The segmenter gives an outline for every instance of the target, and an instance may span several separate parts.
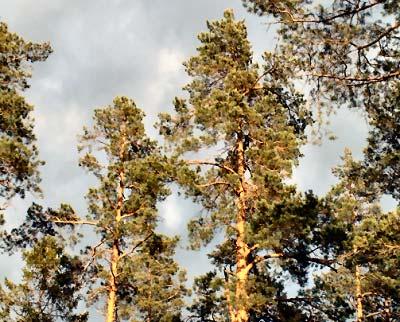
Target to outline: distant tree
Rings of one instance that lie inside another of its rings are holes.
[[[172,169],[168,159],[161,154],[156,143],[146,136],[142,122],[144,114],[133,101],[125,97],[117,97],[111,106],[95,110],[93,129],[85,129],[81,139],[80,151],[87,150],[79,163],[98,178],[99,186],[89,190],[87,197],[89,205],[87,218],[79,217],[73,210],[57,212],[47,211],[43,219],[39,218],[44,231],[48,233],[56,226],[69,226],[86,225],[93,228],[98,238],[98,243],[87,247],[84,251],[88,260],[84,267],[86,283],[90,288],[88,299],[89,304],[106,299],[105,320],[111,322],[122,320],[156,322],[171,322],[180,321],[180,310],[184,303],[182,297],[187,293],[184,285],[185,275],[173,258],[178,239],[165,236],[155,232],[158,219],[157,202],[165,199],[170,193],[167,185],[171,180]],[[64,205],[63,210],[69,210]]]
[[[271,21],[279,26],[281,54],[291,62],[296,75],[308,81],[313,95],[321,113],[327,113],[344,105],[361,109],[368,118],[371,128],[365,155],[364,165],[367,169],[365,179],[371,181],[378,182],[383,190],[397,199],[400,199],[399,152],[400,146],[397,134],[400,127],[399,107],[400,53],[400,21],[398,1],[384,0],[353,0],[345,1],[339,0],[321,1],[287,0],[283,1],[269,0],[241,0],[251,12],[271,17]]]
[[[81,290],[82,282],[80,274],[83,266],[78,257],[68,255],[65,251],[64,247],[57,238],[50,236],[46,236],[35,242],[32,249],[24,251],[23,256],[25,263],[22,273],[22,279],[21,283],[17,284],[8,279],[0,287],[0,317],[2,321],[19,322],[55,322],[59,321],[74,322],[82,322],[87,321],[87,313],[77,314],[75,310],[81,298],[79,291]]]
[[[28,79],[31,75],[29,67],[29,63],[46,60],[48,56],[52,51],[48,43],[38,44],[27,42],[17,35],[9,32],[7,26],[4,22],[0,22],[0,210],[5,208],[7,201],[15,195],[23,197],[27,191],[40,192],[38,184],[40,180],[38,168],[43,162],[38,160],[38,151],[35,145],[35,137],[33,133],[33,120],[31,116],[33,106],[27,103],[20,93],[29,87]]]
[[[319,309],[321,321],[349,321],[352,317],[357,321],[397,321],[400,317],[399,305],[400,295],[400,219],[398,210],[393,212],[383,213],[379,206],[379,202],[381,195],[377,185],[370,185],[364,181],[360,173],[363,169],[362,163],[353,160],[349,151],[345,151],[344,164],[335,171],[340,181],[329,193],[327,197],[327,203],[332,212],[332,231],[341,231],[342,241],[338,240],[336,258],[335,270],[320,274],[315,280],[315,287],[311,293],[313,298],[312,304]]]
[[[188,317],[187,321],[202,321],[206,322],[211,321],[230,321],[229,318],[228,306],[226,302],[226,297],[224,294],[224,279],[218,276],[218,274],[215,270],[214,272],[209,272],[202,276],[195,278],[193,290],[195,294],[194,300],[192,304],[188,309],[191,314]],[[227,285],[227,292],[230,291]]]
[[[318,200],[311,194],[299,194],[287,181],[301,154],[299,149],[305,138],[304,131],[311,118],[305,107],[303,97],[296,92],[290,81],[291,69],[281,56],[264,53],[264,66],[254,63],[244,21],[235,21],[232,11],[225,11],[223,20],[207,22],[208,31],[198,35],[201,44],[197,49],[197,55],[191,58],[184,64],[188,74],[194,80],[184,87],[188,94],[188,99],[175,99],[175,115],[164,113],[160,115],[160,131],[173,148],[178,166],[177,179],[189,195],[203,206],[203,214],[189,223],[189,231],[194,249],[210,242],[217,233],[221,232],[225,240],[209,255],[218,270],[218,274],[210,273],[196,280],[195,290],[198,296],[190,310],[193,314],[192,320],[245,322],[254,317],[267,315],[276,321],[283,321],[285,317],[279,318],[281,304],[286,297],[282,276],[293,276],[301,285],[306,282],[308,269],[311,265],[330,265],[330,259],[321,255],[321,217]],[[201,159],[189,159],[198,155]]]

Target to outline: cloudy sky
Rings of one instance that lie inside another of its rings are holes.
[[[162,111],[171,111],[173,97],[182,93],[181,88],[187,81],[182,65],[183,61],[193,54],[198,43],[195,35],[205,29],[206,20],[221,18],[224,8],[234,8],[237,17],[246,19],[256,58],[265,50],[271,50],[274,46],[274,30],[268,30],[262,19],[248,15],[242,7],[240,0],[86,0],[0,0],[0,20],[8,24],[10,30],[19,34],[24,38],[36,42],[49,41],[55,51],[46,62],[34,64],[31,88],[26,93],[29,102],[35,105],[35,129],[42,159],[47,163],[41,170],[43,180],[42,185],[45,197],[42,201],[31,197],[24,201],[14,200],[7,212],[7,228],[13,227],[21,221],[30,202],[34,200],[46,206],[56,207],[61,202],[69,203],[81,213],[85,212],[84,196],[88,188],[95,182],[78,167],[77,135],[85,124],[90,124],[93,109],[109,104],[116,95],[125,95],[133,98],[146,114],[146,127],[150,136],[155,137],[156,133],[152,126],[158,113]],[[361,155],[367,129],[364,121],[355,112],[343,111],[332,118],[331,126],[338,136],[336,141],[327,141],[321,146],[309,145],[304,148],[305,156],[295,173],[294,180],[302,190],[311,189],[322,195],[334,181],[330,171],[338,162],[345,146],[351,148],[356,156]],[[182,234],[184,241],[186,221],[197,213],[192,204],[173,194],[160,208],[162,220],[160,229],[170,234]],[[178,253],[178,260],[188,271],[190,276],[198,275],[206,270],[208,262],[204,251],[196,254],[184,250],[184,243]],[[9,260],[1,259],[0,277],[17,278],[20,262],[15,255]]]

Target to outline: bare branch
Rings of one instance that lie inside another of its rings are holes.
[[[125,252],[118,258],[120,259],[124,258],[124,257],[129,255],[133,253],[135,250],[136,249],[148,240],[154,233],[152,230],[143,240],[142,240],[137,243],[137,244],[132,247],[130,251],[126,252]]]
[[[221,185],[230,185],[230,183],[223,181],[222,181],[216,180],[218,181],[210,182],[203,184],[195,185],[199,188],[205,188],[210,186]]]
[[[237,174],[236,171],[235,171],[231,168],[222,164],[220,164],[216,162],[204,160],[187,160],[186,163],[190,165],[206,165],[215,166],[223,169],[227,171],[232,173]]]
[[[84,267],[83,271],[86,271],[88,267],[92,264],[96,255],[97,250],[100,246],[104,244],[105,240],[106,239],[102,239],[96,246],[92,247],[92,251],[91,258],[89,261]]]
[[[324,78],[333,79],[338,81],[342,81],[349,82],[345,85],[350,86],[360,86],[373,83],[381,82],[395,77],[400,76],[400,70],[396,70],[396,71],[390,73],[375,77],[369,77],[361,78],[349,76],[349,77],[333,75],[331,74],[313,74],[315,73],[303,75],[304,76],[308,76],[320,78]]]
[[[280,21],[276,21],[271,24],[294,23],[314,23],[316,24],[323,23],[327,24],[330,23],[336,19],[348,16],[353,16],[361,12],[369,9],[384,2],[386,0],[378,0],[362,6],[361,7],[357,6],[354,10],[344,10],[337,14],[325,17],[326,18],[322,17],[318,19],[310,19],[298,17],[294,17],[290,11],[286,10],[278,10],[278,12],[282,14],[286,14],[290,19],[283,19]]]
[[[135,211],[122,215],[120,219],[122,220],[123,219],[131,217],[135,215],[141,210],[143,209],[147,202],[148,201],[144,201]]]
[[[379,42],[381,39],[385,37],[393,31],[399,28],[400,26],[400,22],[397,22],[397,23],[390,27],[380,34],[377,38],[370,42],[363,45],[359,45],[351,44],[357,48],[357,50],[361,50],[369,47]]]
[[[65,224],[82,225],[88,225],[97,226],[98,224],[98,222],[97,221],[93,221],[77,220],[66,220],[54,219],[56,220],[51,220],[51,222],[56,223]]]

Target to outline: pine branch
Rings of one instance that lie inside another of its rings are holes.
[[[89,261],[84,267],[83,271],[86,271],[89,266],[94,262],[94,259],[96,255],[97,250],[100,246],[104,244],[105,240],[106,239],[102,239],[96,246],[92,247],[92,251],[91,258]]]
[[[278,13],[283,14],[287,14],[290,19],[284,19],[268,24],[272,24],[295,23],[303,23],[328,24],[337,19],[348,16],[353,16],[356,14],[374,7],[375,6],[385,2],[385,0],[378,0],[372,2],[367,5],[364,5],[360,7],[356,7],[355,9],[351,10],[345,10],[335,15],[324,17],[317,19],[307,19],[295,17],[289,10],[277,10]]]
[[[210,182],[203,184],[195,185],[199,188],[205,188],[210,186],[221,185],[230,185],[230,183],[224,181],[220,181],[216,180],[218,181]]]
[[[386,311],[383,310],[382,310],[375,312],[365,315],[365,318],[368,318],[382,314]]]
[[[51,220],[51,222],[56,223],[65,224],[82,225],[88,225],[97,226],[99,222],[95,221],[77,220],[66,220],[54,219],[56,220]]]
[[[345,84],[348,86],[360,86],[384,81],[395,77],[400,76],[400,70],[399,70],[379,76],[375,77],[367,77],[363,78],[348,76],[349,77],[343,76],[339,76],[331,74],[317,74],[313,73],[304,75],[304,76],[308,76],[320,78],[326,78],[341,81],[350,82]]]
[[[132,247],[130,251],[126,252],[125,252],[118,258],[121,259],[125,257],[125,256],[129,256],[131,254],[140,246],[148,240],[154,233],[154,231],[152,231],[142,240],[137,243],[137,244]]]
[[[253,263],[256,264],[265,260],[272,259],[282,258],[283,259],[294,259],[298,261],[300,256],[301,258],[302,256],[302,260],[309,262],[316,263],[321,265],[330,267],[332,270],[336,271],[335,267],[330,266],[337,261],[333,259],[326,259],[314,257],[299,255],[301,254],[291,253],[271,253],[273,254],[269,254],[261,256],[256,256]]]
[[[381,39],[385,37],[393,31],[399,28],[400,26],[400,22],[398,22],[383,32],[375,39],[370,42],[363,45],[358,45],[351,43],[349,43],[356,47],[357,50],[359,51],[363,49],[367,48],[374,45],[374,44],[378,43]]]
[[[255,264],[256,264],[268,259],[281,258],[282,258],[286,255],[283,253],[271,253],[273,254],[269,254],[261,256],[256,256],[254,261],[252,262]]]
[[[148,201],[144,201],[135,211],[122,215],[120,219],[122,220],[123,219],[131,217],[135,215],[137,215],[138,212],[143,209],[147,202]]]

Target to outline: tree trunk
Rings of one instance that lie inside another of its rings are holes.
[[[228,276],[225,280],[225,296],[227,304],[229,317],[230,321],[234,321],[236,317],[235,316],[235,312],[232,305],[231,295],[231,291],[229,282],[229,278]]]
[[[152,303],[152,288],[151,290],[152,284],[152,276],[150,266],[150,264],[149,263],[147,268],[148,270],[148,282],[149,290],[148,299],[148,303]],[[147,317],[146,322],[151,322],[152,320],[152,307],[151,304],[148,308]]]
[[[108,294],[107,311],[106,322],[115,322],[116,310],[117,296],[118,284],[117,286],[118,266],[118,262],[120,258],[119,241],[119,235],[118,233],[120,221],[121,221],[123,204],[124,200],[124,186],[125,176],[123,166],[118,173],[119,181],[117,189],[117,203],[115,215],[115,220],[116,224],[115,227],[113,244],[110,265],[109,287]],[[124,128],[120,130],[122,131],[119,155],[119,157],[122,164],[124,160],[125,149],[126,145],[126,137],[124,134]]]
[[[118,270],[117,267],[119,256],[119,254],[118,245],[114,242],[112,250],[111,266],[111,270],[109,280],[109,289],[108,294],[107,311],[106,322],[114,322],[115,320],[115,313],[116,301],[117,287],[116,278]]]
[[[363,314],[362,297],[361,280],[360,267],[357,265],[356,265],[355,270],[355,274],[356,294],[356,321],[358,322],[362,322],[363,320]]]
[[[243,135],[238,135],[237,150],[237,160],[239,180],[240,180],[237,190],[237,197],[236,201],[237,209],[236,226],[237,230],[236,251],[236,279],[235,302],[235,318],[233,322],[249,322],[248,307],[248,296],[247,292],[248,274],[251,267],[247,262],[247,258],[250,252],[248,245],[246,243],[246,205],[245,176],[245,163]]]

